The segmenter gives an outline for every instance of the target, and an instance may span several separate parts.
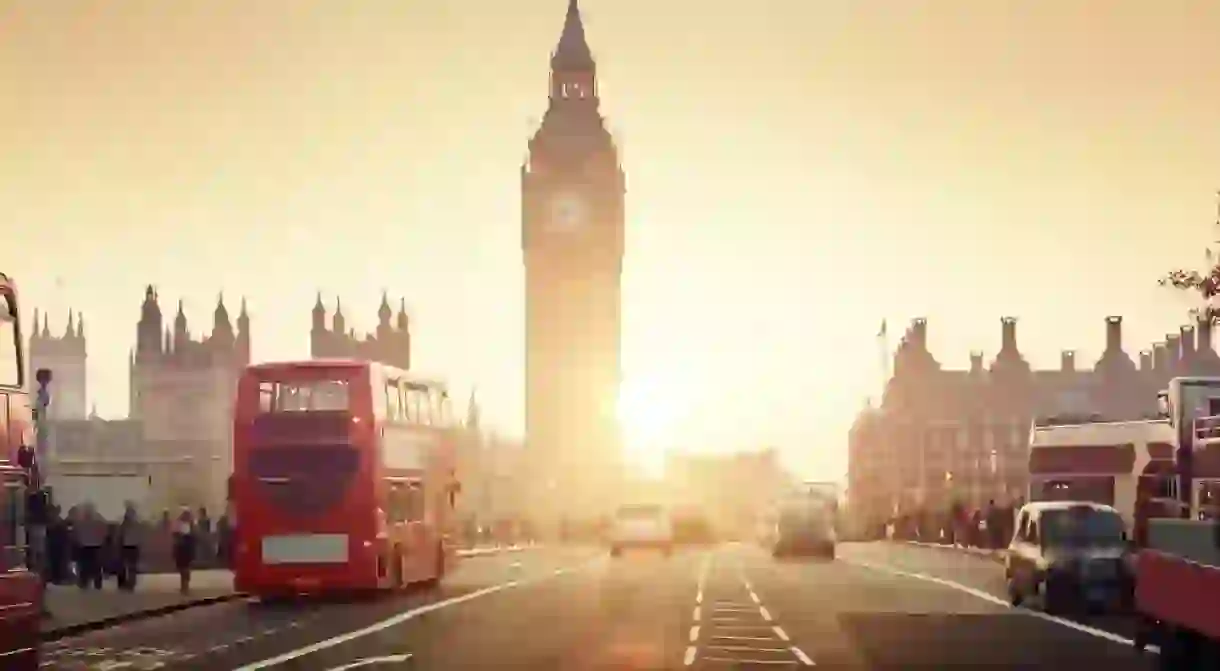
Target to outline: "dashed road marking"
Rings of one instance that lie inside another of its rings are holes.
[[[693,625],[690,630],[689,637],[689,641],[693,643],[697,641],[699,637],[700,629],[700,625]]]
[[[790,641],[790,639],[786,632],[779,626],[773,626],[772,628],[777,637],[784,641]]]
[[[696,657],[696,650],[695,646],[688,646],[685,651],[684,658],[684,665],[689,666],[693,665]]]
[[[696,605],[693,609],[692,616],[692,621],[699,622],[701,618],[701,610],[700,606]]]
[[[706,554],[701,562],[697,585],[696,604],[702,604],[704,595],[704,590],[713,555],[710,552]]]
[[[906,571],[886,566],[852,560],[846,563],[875,571],[924,581],[961,592],[990,603],[1013,610],[1020,613],[1063,626],[1081,633],[1122,645],[1134,646],[1134,641],[1120,635],[1049,614],[1021,607],[1014,607],[1007,601],[985,592],[956,582],[921,573]],[[1149,653],[1160,654],[1159,646],[1150,645],[1145,648]]]
[[[801,662],[803,664],[807,666],[813,666],[814,662],[799,648],[791,645],[790,650]]]
[[[749,593],[752,600],[755,604],[759,604],[762,602],[761,601],[757,594],[751,590]]]
[[[759,611],[763,618],[764,619],[769,622],[773,621],[773,617],[769,611],[765,606],[759,606]]]

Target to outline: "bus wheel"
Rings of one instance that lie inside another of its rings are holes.
[[[443,544],[438,543],[436,547],[434,561],[434,573],[422,582],[428,588],[434,588],[438,586],[446,570],[444,548]]]

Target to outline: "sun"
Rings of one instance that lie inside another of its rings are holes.
[[[649,472],[656,472],[663,464],[666,450],[673,447],[680,438],[679,433],[690,399],[682,385],[654,378],[629,378],[624,381],[619,394],[617,412],[628,457],[636,465]]]

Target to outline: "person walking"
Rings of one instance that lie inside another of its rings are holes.
[[[86,502],[82,507],[80,517],[76,526],[76,539],[79,549],[77,572],[78,576],[78,588],[88,589],[91,584],[96,589],[101,590],[103,583],[102,551],[106,541],[107,527],[105,520],[100,516],[92,502]]]
[[[119,558],[118,562],[119,570],[118,580],[119,588],[126,591],[134,591],[138,580],[141,544],[143,539],[143,524],[139,517],[138,512],[133,502],[126,501],[124,516],[119,526],[117,537]]]
[[[189,508],[183,507],[173,528],[173,557],[175,565],[180,577],[180,592],[185,595],[189,593],[192,565],[196,555],[197,531],[193,516]]]

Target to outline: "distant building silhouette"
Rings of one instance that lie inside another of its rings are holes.
[[[29,372],[28,379],[32,381],[37,370],[43,368],[51,370],[53,376],[51,385],[53,401],[48,410],[48,417],[53,420],[73,420],[84,419],[88,416],[87,393],[87,345],[83,315],[69,311],[65,330],[62,336],[54,336],[50,330],[46,313],[41,313],[41,324],[39,311],[35,310],[33,321],[34,327],[30,336],[28,352]]]
[[[378,325],[374,333],[361,337],[357,336],[355,330],[348,327],[340,302],[336,299],[336,307],[329,329],[327,325],[327,313],[319,292],[312,314],[312,325],[310,337],[311,357],[315,359],[338,358],[368,360],[407,370],[411,367],[411,339],[409,319],[406,312],[405,299],[400,299],[399,311],[394,315],[387,296],[384,292],[378,312]]]
[[[222,296],[218,298],[213,314],[210,334],[195,340],[189,329],[183,303],[179,300],[172,328],[164,324],[157,290],[149,284],[146,291],[137,328],[136,346],[129,356],[130,392],[130,416],[142,423],[145,460],[184,460],[190,467],[179,470],[176,482],[161,484],[184,502],[198,502],[216,506],[225,500],[227,476],[232,470],[232,414],[237,378],[250,361],[250,321],[244,299],[234,326]]]
[[[1156,393],[1176,374],[1220,374],[1220,359],[1212,347],[1212,325],[1203,319],[1194,327],[1184,327],[1140,355],[1137,366],[1123,349],[1121,316],[1105,319],[1106,348],[1093,367],[1082,366],[1074,351],[1063,351],[1058,370],[1032,370],[1017,348],[1017,319],[1008,316],[1001,320],[1000,349],[988,368],[981,353],[972,353],[968,370],[944,370],[927,349],[927,321],[914,319],[893,355],[893,375],[888,382],[880,406],[860,413],[849,435],[849,492],[853,509],[878,522],[901,510],[911,510],[920,505],[947,506],[953,498],[975,506],[1024,496],[1028,482],[1028,438],[1033,418],[1061,415],[1097,416],[1113,421],[1153,416],[1157,409]]]

